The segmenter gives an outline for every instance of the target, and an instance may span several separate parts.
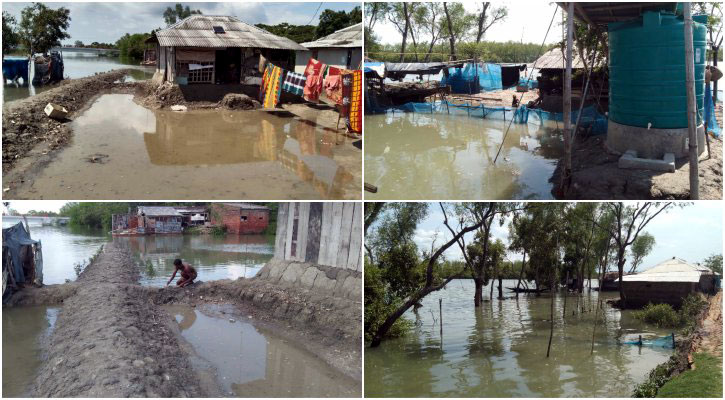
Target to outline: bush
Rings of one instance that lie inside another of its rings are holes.
[[[708,306],[708,301],[701,295],[697,293],[691,293],[683,302],[680,311],[681,323],[685,325],[683,332],[686,336],[696,328],[699,316]]]
[[[655,324],[660,327],[676,327],[680,325],[682,321],[680,315],[668,304],[652,304],[650,303],[641,310],[633,312],[633,316],[638,319],[642,320],[647,323]]]
[[[215,236],[222,236],[226,234],[227,230],[226,226],[220,225],[216,225],[218,226],[212,226],[211,229],[211,234]]]

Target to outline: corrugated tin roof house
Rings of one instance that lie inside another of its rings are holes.
[[[309,50],[298,50],[296,53],[295,72],[299,73],[303,73],[309,59],[314,58],[328,65],[340,68],[351,69],[356,69],[360,66],[362,59],[362,37],[363,39],[362,22],[345,28],[312,42],[301,43]]]
[[[201,84],[244,83],[246,78],[262,76],[258,70],[260,54],[276,65],[289,68],[292,51],[307,49],[289,39],[272,34],[265,30],[241,21],[234,17],[227,16],[193,15],[155,33],[148,41],[157,45],[157,75],[164,81],[182,84]]]
[[[622,277],[622,287],[628,306],[642,306],[648,303],[666,303],[675,306],[679,306],[688,294],[695,292],[711,293],[715,286],[716,275],[707,267],[691,264],[682,259],[674,257],[638,274],[627,275]]]

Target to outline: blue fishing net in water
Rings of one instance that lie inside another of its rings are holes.
[[[448,77],[444,74],[441,80],[441,86],[451,86],[452,93],[462,93],[469,94],[478,93],[482,90],[486,91],[503,90],[502,84],[501,69],[501,65],[486,63],[481,64],[467,63],[461,68],[448,68]]]
[[[428,103],[420,103],[410,102],[399,106],[386,108],[366,103],[366,113],[381,113],[394,110],[419,113],[456,115],[487,119],[509,121],[520,124],[555,125],[559,122],[563,122],[563,113],[546,112],[540,109],[531,109],[524,105],[517,108],[507,107],[493,107],[481,105],[475,106],[468,104],[455,104],[445,101],[439,101]],[[592,134],[607,134],[607,117],[597,111],[595,106],[584,107],[581,113],[580,128]],[[572,124],[576,123],[579,110],[573,110],[571,116]]]
[[[664,336],[655,338],[643,339],[641,343],[637,340],[633,341],[628,341],[622,342],[622,344],[629,345],[637,345],[653,347],[657,347],[670,348],[674,349],[674,345],[672,335],[667,335],[669,336]]]
[[[705,94],[705,116],[704,120],[707,124],[707,128],[708,132],[713,133],[716,137],[720,137],[720,128],[718,124],[716,119],[714,106],[712,94],[711,90],[710,85],[706,85]]]

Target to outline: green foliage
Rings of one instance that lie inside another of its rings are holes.
[[[256,24],[256,26],[269,32],[276,35],[288,38],[298,43],[314,41],[317,37],[316,35],[317,27],[313,25],[293,25],[285,22],[276,25]]]
[[[143,34],[139,33],[135,34],[126,34],[116,41],[116,46],[120,51],[121,56],[126,57],[130,57],[135,59],[139,59],[143,57],[145,46],[145,40],[149,38],[152,34]]]
[[[92,202],[84,202],[80,203],[70,202],[64,205],[60,210],[59,214],[70,218],[70,224],[73,225],[98,229],[111,230],[112,214],[119,214],[128,212],[130,204],[128,203]]]
[[[362,12],[361,7],[357,6],[349,12],[343,11],[345,10],[337,11],[327,9],[320,13],[319,22],[315,32],[315,39],[318,39],[339,30],[362,22]]]
[[[164,21],[168,26],[189,17],[192,15],[200,15],[203,13],[199,10],[191,10],[189,6],[183,6],[179,3],[176,3],[174,7],[167,7],[163,14]]]
[[[662,385],[660,389],[656,392],[657,397],[678,398],[723,398],[722,384],[723,380],[722,371],[722,360],[715,356],[705,353],[698,352],[693,355],[695,366],[697,368],[687,370]]]
[[[20,39],[17,30],[17,21],[12,15],[5,11],[2,11],[2,52],[3,56],[16,49],[19,43],[20,43]]]
[[[703,262],[706,267],[719,274],[722,275],[723,259],[722,254],[713,254],[708,257]]]
[[[458,59],[465,59],[478,58],[481,62],[502,63],[514,62],[525,63],[532,63],[539,55],[540,44],[530,43],[520,43],[511,41],[505,42],[498,42],[482,41],[478,43],[471,41],[456,43]],[[410,43],[406,45],[406,53],[417,53],[421,62],[430,50],[429,61],[433,62],[440,61],[449,61],[450,47],[448,43],[435,44],[431,50],[427,42],[421,42],[415,46]],[[365,50],[369,57],[380,61],[395,62],[399,61],[400,44],[389,44],[381,45],[374,42],[370,45],[366,44]],[[414,54],[406,54],[403,62],[411,62],[415,60]],[[549,49],[544,48],[543,53]]]
[[[211,229],[211,234],[214,236],[222,236],[226,235],[227,231],[227,230],[226,226],[222,225],[218,225],[216,226],[212,226]]]
[[[709,305],[704,296],[698,293],[692,293],[684,299],[679,311],[681,322],[684,326],[683,330],[683,334],[687,335],[696,329],[699,318],[702,313]]]
[[[41,3],[35,3],[24,8],[21,12],[21,20],[19,26],[19,37],[20,41],[26,48],[36,53],[47,53],[52,47],[61,45],[61,40],[71,38],[67,31],[71,19],[70,14],[70,10],[64,7],[60,7],[57,9],[52,9]]]
[[[644,258],[650,253],[654,246],[656,242],[654,236],[646,232],[644,232],[637,237],[634,241],[630,250],[632,258],[632,266],[630,270],[630,273],[634,272],[641,263]]]
[[[372,335],[392,312],[402,304],[402,300],[397,297],[393,297],[388,294],[388,289],[389,285],[385,282],[384,275],[384,271],[373,264],[366,262],[365,266],[364,283],[364,302],[365,306],[364,315],[365,326],[364,328],[366,341],[372,340]],[[389,338],[402,336],[411,328],[412,324],[410,321],[404,318],[399,318],[385,336]]]
[[[664,385],[669,379],[669,377],[677,365],[676,356],[677,355],[671,357],[668,361],[659,365],[649,373],[648,378],[645,382],[636,386],[633,393],[632,397],[639,398],[651,398],[656,396],[658,389]]]
[[[647,323],[654,324],[660,327],[666,327],[671,328],[680,326],[682,321],[679,314],[668,304],[652,304],[650,303],[641,310],[633,312],[633,317],[641,320]]]

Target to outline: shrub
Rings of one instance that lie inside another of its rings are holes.
[[[642,320],[647,323],[655,324],[660,327],[678,327],[682,322],[680,315],[668,304],[652,304],[650,303],[641,310],[633,312],[633,316],[638,319]]]

